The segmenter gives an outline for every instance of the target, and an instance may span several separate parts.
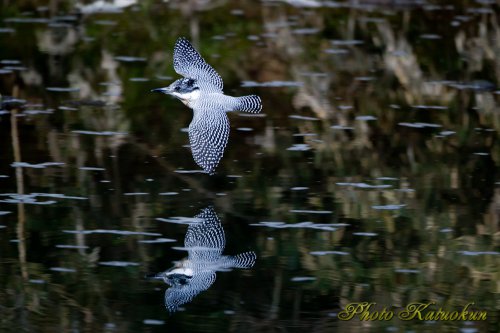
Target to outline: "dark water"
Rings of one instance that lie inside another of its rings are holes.
[[[103,1],[6,1],[0,4],[0,255],[0,331],[5,332],[332,332],[496,332],[500,330],[500,189],[498,132],[500,128],[500,10],[495,1],[182,1],[111,1],[102,13]],[[229,143],[215,176],[191,172],[199,169],[191,158],[186,130],[193,113],[177,100],[148,92],[179,77],[172,69],[172,47],[179,36],[187,36],[224,79],[225,92],[234,96],[257,94],[263,98],[263,115],[230,114],[231,128]],[[166,282],[144,277],[164,271],[187,256],[184,240],[188,229],[203,209],[212,209],[219,218],[226,242],[219,255],[229,256],[253,251],[257,257],[252,268],[216,268],[210,285],[204,285],[172,314],[165,305]],[[400,311],[409,304],[431,302],[451,312],[475,301],[472,309],[487,312],[487,320],[447,321],[393,320],[385,321],[338,320],[338,314],[352,302],[376,302],[374,309]]]

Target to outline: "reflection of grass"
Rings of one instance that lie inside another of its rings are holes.
[[[149,93],[149,89],[169,84],[156,75],[177,77],[171,66],[172,45],[178,36],[188,34],[190,18],[160,5],[141,2],[138,11],[127,10],[122,14],[89,16],[72,27],[51,30],[44,25],[3,24],[17,28],[15,35],[1,35],[2,59],[17,59],[41,77],[40,84],[29,81],[22,72],[0,77],[0,88],[5,96],[15,84],[20,85],[22,98],[56,108],[70,100],[104,101],[108,106],[77,105],[75,111],[57,111],[51,115],[19,119],[21,144],[26,150],[26,162],[64,161],[66,168],[26,171],[27,190],[90,197],[71,206],[34,207],[27,211],[29,277],[48,281],[41,285],[19,283],[19,266],[11,261],[18,256],[8,241],[15,234],[1,234],[0,251],[9,263],[0,275],[1,329],[12,330],[21,325],[17,311],[28,311],[27,322],[49,332],[62,319],[61,328],[80,326],[99,332],[107,321],[126,331],[145,318],[163,318],[162,291],[151,292],[140,280],[142,268],[104,268],[94,265],[103,256],[145,263],[169,261],[173,256],[169,248],[140,245],[128,238],[87,239],[92,248],[81,253],[54,249],[54,239],[75,240],[59,232],[80,218],[84,227],[160,231],[166,235],[179,233],[173,226],[155,224],[153,217],[189,215],[193,207],[208,199],[240,221],[227,220],[241,247],[255,243],[260,255],[255,269],[242,285],[237,274],[224,278],[178,318],[177,325],[197,325],[201,315],[214,325],[243,323],[268,328],[293,326],[307,312],[301,323],[334,322],[327,314],[352,301],[366,300],[399,307],[416,300],[435,300],[452,306],[475,300],[479,308],[494,312],[499,275],[497,254],[465,255],[459,251],[498,252],[495,236],[498,231],[496,177],[500,156],[495,131],[499,131],[498,98],[490,92],[464,91],[427,81],[482,79],[498,83],[498,57],[492,57],[489,48],[499,26],[490,16],[475,18],[454,29],[440,24],[441,43],[418,38],[434,26],[439,16],[419,10],[385,17],[389,24],[366,23],[365,17],[379,15],[354,10],[324,9],[305,16],[301,9],[279,6],[271,11],[251,2],[240,2],[246,16],[230,16],[226,7],[197,13],[201,28],[199,50],[223,76],[227,92],[236,95],[251,92],[238,86],[242,80],[291,80],[304,82],[303,87],[255,89],[263,98],[266,117],[253,119],[230,115],[233,127],[253,127],[251,134],[233,130],[217,181],[172,173],[176,168],[195,168],[180,129],[189,124],[192,112],[175,99]],[[61,55],[41,53],[38,39],[44,31],[62,37],[67,29],[80,31],[74,48]],[[265,220],[282,222],[349,223],[334,232],[256,228],[245,225]],[[257,44],[246,37],[268,31],[262,25],[286,19],[296,14],[298,25],[276,28],[277,38],[262,37]],[[21,2],[2,6],[0,18],[17,17],[41,1]],[[332,55],[323,51],[332,48],[331,39],[360,39],[364,44],[346,47],[348,55]],[[88,95],[57,95],[44,90],[49,84],[69,85],[73,81]],[[126,138],[73,135],[72,130],[104,130],[129,132]],[[230,321],[209,300],[230,297],[228,308],[238,309]],[[365,189],[337,186],[338,182],[392,184],[390,189]],[[115,100],[102,96],[107,81],[116,81],[123,93]],[[401,122],[423,122],[441,124],[441,129],[414,129],[397,125]],[[332,214],[320,217],[291,214],[292,209],[332,210]],[[113,60],[120,55],[148,58],[146,63],[121,63]],[[321,31],[312,36],[294,36],[293,28],[314,27]],[[375,211],[372,205],[407,204],[401,211]],[[76,267],[79,274],[50,273],[49,266]],[[0,174],[12,174],[7,153],[1,157]],[[306,143],[313,149],[305,152],[287,150],[291,145]],[[320,117],[319,122],[287,118],[292,114]],[[311,255],[311,251],[343,251],[349,255]],[[152,192],[148,197],[123,197],[123,192]],[[309,276],[317,279],[304,283],[291,282],[293,276]],[[448,106],[445,110],[413,108],[421,104]],[[101,166],[104,172],[79,171],[80,166]],[[0,152],[11,152],[10,141],[0,139]],[[375,121],[355,121],[358,115],[375,115]],[[443,129],[457,132],[443,139],[435,136]],[[115,20],[115,26],[96,25],[94,20]],[[473,45],[486,45],[484,54],[475,55]],[[6,180],[3,192],[14,191],[13,181]],[[211,39],[212,35],[236,34],[221,41]],[[129,82],[130,77],[148,77],[150,82]],[[156,192],[177,191],[179,196],[157,196]],[[356,236],[356,231],[377,233],[374,237]],[[351,131],[332,129],[332,125],[351,126]],[[225,173],[243,176],[226,182]],[[396,57],[389,45],[405,50]],[[301,193],[289,189],[296,186],[309,187]],[[327,73],[323,76],[303,76],[306,72]],[[398,178],[387,182],[375,180],[385,176]],[[422,324],[411,323],[403,327],[417,329]],[[456,6],[471,6],[473,1],[464,1]],[[373,75],[374,81],[355,80]],[[457,327],[442,322],[438,328]],[[5,134],[11,129],[0,122]],[[83,36],[92,37],[94,41],[82,41]],[[343,323],[350,329],[358,323]],[[62,9],[70,2],[58,2]],[[383,327],[373,323],[372,331]],[[312,133],[316,136],[291,136]]]

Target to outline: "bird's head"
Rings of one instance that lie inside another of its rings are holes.
[[[158,92],[170,95],[175,97],[181,100],[185,104],[189,106],[198,99],[200,90],[195,80],[191,78],[183,78],[175,81],[167,87],[159,88],[151,90],[153,92]]]
[[[190,281],[194,274],[193,270],[190,266],[190,262],[188,258],[184,258],[184,259],[174,262],[174,266],[168,270],[160,273],[154,274],[150,274],[146,275],[146,278],[151,279],[159,279],[163,281],[171,286],[178,285],[182,285],[186,284]]]

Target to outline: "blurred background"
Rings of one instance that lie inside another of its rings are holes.
[[[500,9],[496,0],[356,0],[332,1],[308,0],[163,0],[70,1],[0,0],[0,331],[5,332],[158,332],[168,330],[183,332],[380,332],[496,332],[500,330],[500,192],[498,132],[500,128]],[[214,177],[199,173],[189,150],[186,130],[193,112],[175,99],[149,92],[178,78],[172,67],[172,47],[179,36],[186,36],[222,77],[227,95],[259,94],[264,106],[262,115],[230,114],[231,130],[229,145]],[[144,279],[144,275],[165,270],[187,255],[181,248],[190,218],[211,205],[221,220],[226,236],[225,255],[255,250],[257,258],[254,268],[218,273],[214,284],[173,315],[163,305],[166,283]],[[349,302],[373,302],[396,311],[411,302],[434,301],[445,309],[460,309],[471,301],[474,309],[488,312],[488,321],[381,322],[341,321],[336,316]]]

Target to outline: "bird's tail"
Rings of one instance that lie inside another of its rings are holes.
[[[235,109],[236,111],[240,111],[254,113],[259,113],[262,109],[262,103],[260,97],[256,95],[249,95],[247,96],[237,97],[237,105]]]
[[[232,256],[232,259],[231,266],[235,268],[251,268],[254,264],[256,259],[256,255],[255,252],[251,251],[250,252],[246,252],[238,254],[239,255]]]

